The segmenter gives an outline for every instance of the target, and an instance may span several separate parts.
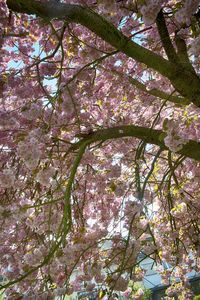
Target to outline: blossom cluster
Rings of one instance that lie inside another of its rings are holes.
[[[200,55],[199,52],[200,54],[200,38],[199,36],[197,37],[196,38],[192,40],[190,47],[190,53],[197,57]]]
[[[197,11],[199,4],[199,0],[185,0],[181,9],[176,12],[175,17],[175,18],[180,27],[187,25],[188,27],[191,23],[191,18],[193,14]]]
[[[140,8],[140,11],[143,17],[143,20],[146,26],[150,25],[154,23],[159,12],[164,2],[163,0],[146,0],[144,6],[143,4]]]
[[[21,157],[23,159],[25,164],[27,168],[31,169],[31,170],[37,167],[38,164],[40,159],[42,156],[43,152],[41,148],[41,144],[35,137],[31,137],[30,139],[25,140],[18,143],[17,151],[20,158]]]
[[[15,179],[15,170],[10,169],[12,168],[6,168],[8,169],[4,169],[1,173],[0,171],[0,184],[1,188],[9,188],[14,187]]]
[[[167,135],[164,139],[164,142],[167,147],[173,152],[177,152],[181,150],[183,146],[183,145],[187,143],[187,140],[179,136],[178,128],[178,124],[172,120],[165,119],[165,124],[164,124]]]

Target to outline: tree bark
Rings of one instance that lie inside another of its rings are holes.
[[[161,130],[157,130],[149,128],[132,125],[124,125],[100,130],[99,130],[87,135],[77,143],[72,146],[71,150],[75,150],[80,148],[82,144],[91,144],[97,142],[102,142],[113,139],[123,138],[130,137],[134,137],[142,140],[147,143],[159,146],[162,150],[169,150],[165,145],[163,139],[165,133]],[[200,143],[192,140],[189,140],[187,144],[183,145],[182,149],[179,151],[177,153],[196,160],[200,162]]]

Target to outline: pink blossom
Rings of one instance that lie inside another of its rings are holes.
[[[196,38],[192,40],[190,48],[190,53],[196,56],[197,57],[199,56],[200,50],[200,38],[199,36],[197,37]]]
[[[13,170],[11,169],[5,169],[1,172],[0,173],[0,186],[3,188],[12,188],[14,186],[15,180],[15,175]]]
[[[22,111],[22,115],[26,118],[30,120],[36,120],[41,114],[41,106],[39,104],[33,103],[29,109],[25,109]]]
[[[196,11],[197,9],[199,4],[199,0],[185,0],[182,8],[175,14],[175,18],[179,25],[185,25],[183,24],[190,25],[191,21],[192,14],[193,15]]]
[[[39,171],[36,177],[36,180],[39,182],[43,185],[48,187],[49,186],[53,184],[54,182],[53,178],[52,178],[55,173],[55,168],[51,167],[49,167],[49,168]]]
[[[123,296],[128,299],[129,299],[130,296],[132,292],[132,290],[129,286],[126,291],[125,289],[124,293],[123,291]]]
[[[157,15],[161,8],[161,6],[164,1],[160,0],[146,0],[144,5],[141,6],[140,11],[142,14],[145,25],[150,25],[155,22]]]
[[[40,144],[38,140],[36,138],[32,138],[29,140],[25,140],[24,142],[20,142],[18,145],[18,153],[20,157],[22,157],[24,161],[26,166],[30,169],[35,169],[38,164],[40,157],[41,159],[42,153],[42,152],[40,148]]]

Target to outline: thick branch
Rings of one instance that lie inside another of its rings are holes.
[[[186,68],[182,65],[170,62],[159,55],[137,44],[125,36],[111,23],[107,21],[107,20],[90,9],[79,5],[66,4],[53,1],[43,3],[33,0],[7,0],[7,4],[10,9],[16,12],[31,14],[34,14],[45,19],[51,19],[55,18],[64,20],[68,22],[73,22],[81,24],[93,32],[115,48],[130,57],[141,63],[144,63],[148,67],[153,69],[169,79],[178,92],[183,96],[187,98],[197,106],[200,107],[200,80],[198,76]]]
[[[142,140],[147,143],[159,146],[162,150],[169,150],[165,145],[162,139],[164,132],[160,130],[151,129],[149,128],[132,125],[126,125],[120,126],[99,130],[90,134],[86,136],[81,140],[77,143],[72,146],[72,150],[79,149],[81,145],[87,143],[88,145],[99,141],[106,141],[111,139],[115,139],[129,137],[134,137]],[[190,140],[187,144],[183,145],[183,149],[177,152],[177,153],[196,160],[200,162],[200,143]]]
[[[173,62],[177,62],[178,58],[177,54],[176,53],[170,38],[168,30],[166,25],[164,16],[162,10],[159,11],[156,21],[157,26],[160,38],[161,38],[161,41],[166,53],[169,60]]]

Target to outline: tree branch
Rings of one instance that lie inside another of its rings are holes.
[[[175,40],[177,48],[177,52],[182,64],[190,70],[195,73],[195,71],[193,67],[190,62],[187,51],[187,47],[185,42],[184,39],[181,38],[178,34],[179,33],[176,33],[175,38]]]
[[[124,125],[116,127],[98,130],[86,136],[81,140],[73,145],[72,144],[71,150],[75,150],[80,148],[83,143],[88,145],[97,142],[101,141],[103,142],[111,139],[115,139],[129,137],[134,137],[142,140],[147,143],[159,146],[162,150],[169,150],[165,145],[162,137],[166,134],[161,130],[157,130],[149,128],[132,125]],[[200,162],[200,143],[192,140],[189,140],[187,144],[183,145],[183,148],[179,151],[177,153],[196,160]]]
[[[176,53],[170,38],[168,30],[166,25],[164,16],[162,10],[163,9],[161,9],[157,16],[156,21],[157,26],[160,38],[161,38],[161,41],[167,55],[170,61],[177,63],[178,59],[178,57]]]
[[[72,225],[71,206],[71,200],[70,202],[71,195],[71,191],[74,180],[76,173],[77,169],[84,154],[86,148],[88,144],[87,140],[86,142],[82,142],[82,143],[80,146],[79,151],[74,161],[68,181],[64,196],[64,200],[65,202],[64,207],[63,218],[62,220],[64,228],[63,229],[63,235],[65,239],[65,237]]]

